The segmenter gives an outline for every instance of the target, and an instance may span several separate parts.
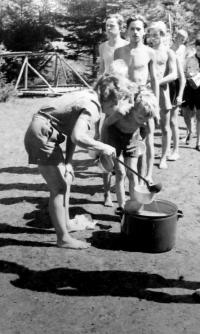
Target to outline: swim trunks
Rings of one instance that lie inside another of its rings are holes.
[[[193,107],[196,107],[196,109],[200,109],[200,88],[195,89],[191,87],[188,81],[185,87],[183,97],[183,101],[186,101],[181,105],[184,107],[189,107],[191,110],[195,108]]]
[[[179,93],[179,89],[180,85],[179,83],[179,79],[177,79],[169,83],[170,98],[171,100],[172,105],[175,105],[176,104],[176,100]]]
[[[103,142],[112,146],[116,148],[116,153],[118,158],[122,153],[124,157],[137,157],[136,150],[137,141],[141,140],[140,139],[140,137],[139,128],[134,134],[132,133],[124,133],[119,130],[115,125],[111,125],[104,134],[102,138]]]

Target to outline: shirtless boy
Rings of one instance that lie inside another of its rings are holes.
[[[110,66],[114,59],[114,53],[115,49],[127,44],[129,42],[124,39],[121,38],[121,31],[123,24],[123,17],[119,14],[113,14],[109,16],[108,17],[106,21],[106,29],[107,41],[103,42],[99,47],[100,62],[99,73],[101,74],[110,72]],[[103,175],[104,189],[104,205],[107,206],[112,206],[112,202],[110,190],[111,186],[111,179],[112,173],[104,173]]]
[[[151,91],[139,89],[136,92],[136,85],[132,82],[124,78],[123,80],[116,75],[110,74],[111,75],[106,74],[101,77],[97,83],[97,89],[99,89],[100,102],[103,110],[105,109],[108,114],[104,122],[102,130],[102,140],[106,143],[116,148],[116,152],[118,159],[125,162],[130,167],[135,170],[137,170],[138,157],[141,153],[137,149],[139,142],[142,140],[140,136],[140,127],[145,125],[151,119],[158,117],[159,112],[157,99]],[[125,177],[121,178],[121,164],[115,159],[116,185],[116,194],[119,207],[117,209],[117,214],[122,215],[125,203],[125,188],[124,181]],[[130,199],[134,201],[135,200],[134,189],[138,182],[137,177],[127,169],[127,175],[129,182],[129,191]]]
[[[177,78],[177,65],[175,55],[173,51],[165,44],[166,31],[166,27],[164,23],[160,21],[151,24],[148,30],[149,36],[150,42],[151,40],[151,45],[155,51],[156,59],[156,73],[159,81],[160,89],[160,96],[159,100],[160,104],[160,110],[161,122],[160,120],[162,135],[162,151],[161,158],[159,166],[162,170],[167,168],[167,157],[169,153],[170,147],[170,112],[172,108],[169,92],[169,82],[171,82]]]
[[[106,21],[106,29],[107,41],[103,42],[99,47],[100,62],[99,73],[101,74],[110,72],[110,66],[114,58],[114,51],[118,48],[128,44],[127,40],[121,38],[121,31],[123,23],[123,17],[119,14],[113,14],[109,16],[108,17]]]
[[[84,241],[78,240],[70,236],[69,231],[70,226],[69,221],[69,214],[68,207],[70,191],[70,187],[73,177],[72,159],[76,144],[84,148],[91,149],[109,155],[115,155],[115,150],[114,148],[99,141],[94,140],[88,133],[89,129],[94,126],[100,117],[100,106],[97,94],[93,91],[87,91],[83,90],[64,94],[63,96],[54,99],[46,106],[41,106],[40,110],[34,115],[25,135],[25,147],[29,157],[29,163],[38,165],[41,174],[45,180],[50,191],[49,210],[51,221],[55,229],[57,236],[57,246],[64,248],[82,249],[87,248],[91,245]],[[65,140],[65,136],[67,136],[66,147],[66,157],[64,160],[62,150],[59,144]]]
[[[123,59],[128,67],[129,79],[134,82],[140,87],[144,89],[147,85],[149,78],[151,86],[152,92],[158,99],[159,93],[159,87],[156,75],[155,68],[155,58],[154,51],[148,46],[144,45],[143,40],[145,32],[146,24],[143,17],[139,15],[131,17],[127,20],[127,34],[130,40],[129,44],[117,49],[114,54],[114,59]],[[154,130],[155,126],[153,118],[150,118],[145,129],[146,133],[147,159],[147,167],[146,178],[152,183],[152,178],[154,158]],[[121,177],[124,178],[125,171],[122,165],[120,169]],[[143,169],[144,167],[144,161],[143,163]]]

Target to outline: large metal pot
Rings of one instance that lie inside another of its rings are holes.
[[[159,253],[168,251],[172,249],[175,245],[177,225],[178,218],[183,216],[183,213],[178,209],[176,205],[168,201],[164,200],[156,200],[151,203],[144,205],[144,209],[138,212],[132,212],[125,210],[121,223],[121,231],[123,235],[128,243],[134,250],[151,252],[154,253]]]

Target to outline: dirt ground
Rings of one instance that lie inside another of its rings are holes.
[[[70,202],[70,217],[83,213],[91,213],[93,218],[99,221],[95,230],[72,233],[77,237],[83,239],[90,239],[92,247],[83,251],[59,249],[55,247],[55,233],[50,224],[47,210],[48,196],[47,188],[36,167],[27,165],[27,156],[23,146],[24,133],[33,114],[41,103],[46,103],[50,98],[21,98],[0,105],[1,120],[0,127],[1,159],[0,176],[0,207],[1,217],[0,230],[1,234],[0,241],[0,334],[56,334],[84,334],[88,333],[107,334],[175,334],[199,334],[200,319],[199,312],[200,300],[196,301],[192,295],[195,289],[200,287],[200,154],[195,149],[195,137],[190,146],[180,145],[180,159],[176,162],[169,162],[168,170],[158,170],[160,147],[160,134],[158,130],[155,137],[156,155],[154,170],[154,180],[163,182],[163,189],[158,198],[165,199],[175,203],[184,214],[183,218],[179,219],[175,247],[169,252],[155,254],[128,250],[121,244],[120,221],[114,214],[114,208],[107,208],[103,206],[102,180],[100,170],[95,166],[85,150],[78,148],[74,158],[76,177],[72,190]],[[180,130],[182,136],[185,132],[183,120],[180,116]],[[113,191],[113,200],[117,200]]]

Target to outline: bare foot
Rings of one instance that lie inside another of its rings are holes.
[[[173,152],[169,157],[168,155],[168,160],[171,161],[177,161],[175,160],[179,159],[179,154],[177,152]]]
[[[104,195],[104,206],[109,207],[113,207],[112,198],[111,200],[111,195],[109,194],[110,195],[106,195],[108,194]]]
[[[61,241],[57,241],[57,246],[60,248],[77,249],[86,249],[90,247],[91,245],[91,244],[84,241],[78,240],[73,238],[69,238],[69,240],[63,241],[65,240]]]
[[[159,166],[160,169],[167,169],[168,167],[165,159],[161,159]]]

